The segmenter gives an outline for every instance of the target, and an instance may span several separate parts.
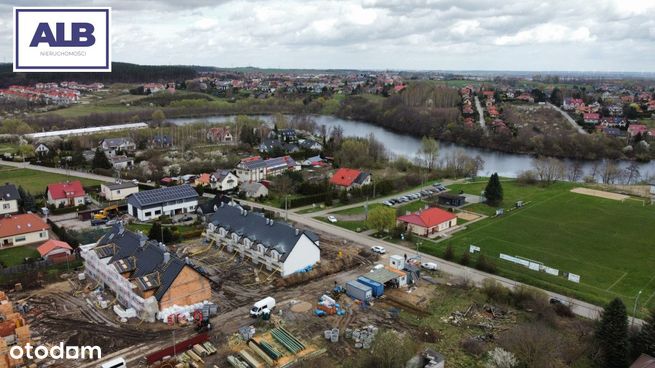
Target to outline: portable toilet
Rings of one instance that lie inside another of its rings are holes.
[[[371,287],[373,297],[378,297],[384,294],[384,285],[380,283],[363,276],[359,276],[361,277],[358,277],[357,281],[367,286]]]
[[[404,269],[405,265],[405,260],[403,256],[397,255],[391,255],[390,258],[390,266],[395,269],[402,270]]]
[[[369,286],[365,285],[360,282],[354,280],[346,283],[346,294],[352,298],[357,299],[361,301],[365,301],[373,297],[372,288]]]

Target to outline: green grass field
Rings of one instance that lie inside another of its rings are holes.
[[[68,180],[80,180],[84,186],[93,185],[98,185],[101,183],[95,180],[79,178],[63,175],[27,169],[21,169],[0,165],[0,183],[5,183],[7,182],[15,184],[17,186],[21,186],[27,191],[35,195],[44,193],[48,184],[53,183],[62,182]]]
[[[30,247],[24,246],[19,246],[6,249],[0,250],[0,260],[6,267],[10,267],[16,265],[23,264],[25,258],[39,259],[41,254],[35,249]]]
[[[470,244],[478,245],[486,256],[494,259],[501,275],[537,286],[583,299],[598,304],[603,304],[615,297],[621,297],[631,311],[638,291],[643,290],[638,307],[655,307],[655,206],[643,205],[641,201],[627,200],[623,202],[583,195],[570,192],[576,185],[567,183],[558,183],[545,188],[532,186],[520,186],[512,182],[504,182],[505,201],[501,205],[507,212],[503,216],[491,218],[472,224],[445,242],[424,246],[425,250],[440,256],[447,245],[453,245],[457,257],[467,250]],[[539,272],[499,259],[499,253],[530,259],[561,271],[574,273],[581,276],[580,284],[573,283],[562,276],[554,276]],[[450,188],[478,195],[486,183],[456,185]],[[471,210],[493,215],[496,209],[482,204],[466,207]],[[518,200],[527,201],[525,208],[507,211]]]

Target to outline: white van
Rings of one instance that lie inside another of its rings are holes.
[[[264,309],[272,310],[275,307],[276,303],[274,298],[270,297],[267,297],[255,303],[250,311],[251,318],[252,317],[257,317],[261,315]]]

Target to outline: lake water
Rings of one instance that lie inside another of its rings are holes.
[[[405,156],[410,159],[414,159],[420,146],[420,139],[412,136],[396,133],[374,125],[360,121],[346,120],[331,116],[322,115],[313,117],[318,126],[325,125],[328,130],[337,126],[341,126],[345,136],[366,137],[372,133],[386,148],[392,156]],[[513,154],[487,150],[472,147],[462,146],[446,142],[440,142],[440,157],[445,157],[458,151],[462,151],[471,156],[479,156],[483,158],[485,163],[480,175],[488,176],[496,171],[500,176],[510,177],[516,177],[518,173],[531,169],[533,157],[529,155]],[[214,124],[232,122],[234,118],[231,114],[222,116],[213,116],[198,118],[184,118],[168,119],[172,124],[183,125],[195,122],[204,122]],[[655,162],[639,164],[640,173],[643,178],[655,174]],[[268,123],[272,123],[273,115],[256,115],[252,118],[257,118]],[[583,164],[583,168],[586,173],[591,172],[594,163],[588,161]],[[623,167],[627,166],[630,162],[620,162]]]

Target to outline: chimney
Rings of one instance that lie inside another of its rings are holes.
[[[164,264],[167,264],[170,260],[170,254],[169,252],[165,252],[163,255],[164,260]]]
[[[273,226],[274,224],[274,220],[272,219],[270,219],[270,226]]]
[[[300,229],[296,228],[295,231],[296,236],[298,236],[300,233]]]

